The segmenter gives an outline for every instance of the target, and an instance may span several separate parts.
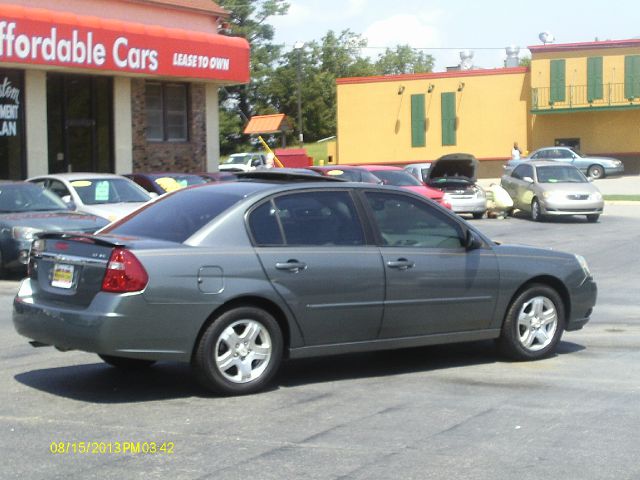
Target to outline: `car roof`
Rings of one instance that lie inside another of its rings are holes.
[[[420,162],[418,163],[413,163],[405,165],[405,167],[403,168],[414,167],[420,168],[425,167],[431,167],[432,163],[433,162]]]
[[[31,177],[31,179],[44,178],[50,178],[69,181],[88,179],[88,178],[95,179],[106,179],[110,178],[117,179],[126,178],[121,175],[110,173],[81,172],[80,172],[74,172],[70,173],[62,173],[42,175]]]
[[[570,163],[551,161],[545,160],[530,160],[532,161],[523,162],[522,164],[526,164],[531,165],[536,167],[541,166],[566,166],[574,168],[576,168],[575,166],[570,164]]]
[[[358,166],[368,170],[396,170],[403,171],[404,169],[400,167],[395,166],[381,165],[360,165]]]
[[[316,170],[330,171],[331,170],[365,170],[362,166],[356,165],[325,165],[323,166],[310,166],[309,169]]]

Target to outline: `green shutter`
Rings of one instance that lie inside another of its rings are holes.
[[[411,129],[412,147],[422,147],[426,146],[425,123],[425,95],[423,94],[411,96]]]
[[[456,110],[455,106],[456,96],[455,92],[447,92],[441,94],[441,107],[442,129],[442,145],[456,145]]]
[[[640,98],[640,55],[634,55],[630,56],[625,56],[625,99]]]
[[[590,103],[591,101],[603,98],[603,57],[591,57],[587,59],[587,99]]]
[[[566,88],[565,79],[565,59],[560,60],[552,60],[550,63],[551,84],[550,93],[550,103],[565,102],[565,92]]]

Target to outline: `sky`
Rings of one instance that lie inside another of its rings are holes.
[[[434,71],[443,71],[460,63],[460,52],[467,49],[473,51],[473,65],[482,68],[502,68],[505,57],[505,47],[512,45],[521,47],[520,56],[529,56],[528,46],[541,44],[539,37],[540,32],[550,32],[555,38],[555,43],[567,43],[640,38],[640,0],[536,0],[515,0],[510,3],[504,0],[401,0],[390,1],[372,0],[289,0],[290,6],[288,15],[269,19],[276,31],[275,41],[291,49],[296,42],[318,41],[330,30],[337,32],[348,29],[367,38],[369,47],[362,53],[374,58],[387,47],[403,44],[422,49],[436,59]]]

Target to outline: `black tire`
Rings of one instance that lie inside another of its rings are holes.
[[[240,395],[254,393],[264,388],[270,381],[278,370],[282,359],[283,341],[281,329],[273,316],[264,310],[253,307],[239,307],[223,313],[208,326],[197,343],[192,361],[192,367],[196,378],[202,386],[216,393],[227,395]]]
[[[587,174],[590,178],[595,179],[605,178],[605,173],[604,168],[600,165],[592,165],[587,169]]]
[[[532,284],[526,288],[513,299],[506,313],[500,336],[497,343],[502,354],[514,360],[536,360],[551,355],[555,350],[564,330],[565,324],[565,318],[564,305],[559,295],[554,289],[542,284]]]
[[[597,223],[599,219],[600,215],[598,214],[590,214],[586,216],[588,222],[591,223]]]
[[[117,368],[131,370],[147,368],[153,365],[156,362],[153,360],[149,360],[130,358],[107,355],[97,354],[105,363]]]
[[[482,219],[484,217],[485,213],[486,212],[475,212],[473,213],[472,214],[474,219]]]
[[[534,198],[531,203],[531,218],[533,221],[540,222],[544,220],[544,217],[542,213],[541,214],[541,209],[540,204],[537,198]]]

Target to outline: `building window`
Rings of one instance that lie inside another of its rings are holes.
[[[423,94],[411,96],[411,127],[412,147],[426,147],[425,122],[425,95]]]
[[[589,103],[603,98],[603,57],[591,57],[587,59],[587,99]]]
[[[146,138],[150,141],[179,142],[184,142],[188,140],[188,88],[186,84],[165,83],[147,82],[145,90],[146,116]]]
[[[446,92],[441,94],[441,108],[442,130],[442,146],[452,145],[456,145],[456,110],[455,106],[456,96],[455,92]]]
[[[560,60],[551,60],[550,65],[550,104],[553,104],[557,102],[565,102],[565,91],[566,87],[565,76],[565,59]]]
[[[640,55],[625,56],[625,98],[629,99],[640,98]]]

